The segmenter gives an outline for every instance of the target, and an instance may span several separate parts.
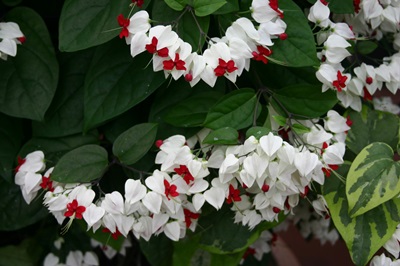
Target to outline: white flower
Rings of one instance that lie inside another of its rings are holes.
[[[324,50],[323,52],[328,62],[334,64],[340,63],[344,58],[351,55],[347,50],[346,48],[351,46],[351,44],[347,42],[344,38],[338,35],[334,34],[330,35],[324,45]]]
[[[317,0],[314,5],[310,8],[310,12],[307,19],[314,23],[323,28],[327,27],[329,24],[329,20],[330,10],[326,2],[324,4],[321,0]]]
[[[149,22],[150,20],[149,15],[146,10],[142,10],[137,12],[130,18],[130,22],[128,27],[127,28],[129,35],[126,39],[127,44],[130,44],[132,39],[135,34],[140,33],[145,33],[149,30],[151,26]]]
[[[347,124],[347,119],[342,116],[335,111],[333,110],[329,110],[331,111],[328,111],[326,120],[325,121],[325,129],[331,132],[336,133],[341,133],[350,130],[350,128]]]
[[[17,52],[17,44],[19,44],[23,42],[25,37],[24,36],[19,27],[17,23],[11,22],[0,22],[0,58],[6,60],[8,55],[11,56],[16,56]]]

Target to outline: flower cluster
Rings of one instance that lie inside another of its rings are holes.
[[[118,16],[118,22],[121,27],[120,38],[126,37],[126,43],[130,45],[131,54],[132,58],[143,52],[147,52],[153,55],[153,71],[164,71],[166,78],[170,75],[176,80],[182,76],[193,86],[202,80],[212,87],[214,86],[217,78],[223,76],[233,82],[241,75],[244,69],[249,70],[251,59],[267,63],[272,52],[273,38],[285,39],[289,36],[285,33],[286,23],[282,20],[284,16],[283,11],[279,9],[277,0],[266,1],[262,0],[254,0],[251,5],[252,17],[259,25],[255,26],[251,20],[243,17],[236,20],[231,26],[226,29],[226,35],[221,38],[213,38],[209,40],[207,49],[200,55],[196,52],[190,44],[182,40],[170,26],[157,25],[151,28],[149,14],[145,11],[139,11],[130,18],[124,18],[123,15]]]
[[[201,143],[210,130],[204,129],[189,140],[178,134],[162,141],[156,141],[159,148],[155,161],[161,167],[144,180],[144,184],[139,180],[128,179],[125,184],[125,191],[124,195],[117,191],[101,195],[97,198],[91,184],[61,184],[51,180],[52,168],[48,169],[43,176],[39,173],[44,171],[44,155],[40,150],[27,155],[17,168],[16,181],[19,184],[28,204],[41,188],[48,190],[44,196],[44,204],[56,218],[59,224],[69,217],[67,227],[76,219],[83,219],[87,224],[87,229],[97,230],[101,227],[105,228],[114,236],[122,235],[126,237],[131,230],[137,238],[149,239],[153,235],[163,233],[172,240],[176,241],[185,236],[187,228],[194,231],[203,205],[207,202],[218,210],[224,203],[228,204],[235,213],[235,222],[244,224],[251,229],[261,222],[278,220],[281,212],[289,214],[299,201],[299,196],[305,197],[311,188],[311,182],[324,183],[325,178],[343,162],[345,135],[350,128],[349,121],[334,111],[329,111],[327,117],[321,121],[301,121],[304,125],[309,127],[310,131],[301,135],[291,135],[292,140],[298,144],[294,145],[271,133],[258,139],[251,135],[242,145],[224,146],[219,145],[209,146]],[[218,176],[212,178],[211,169],[218,170]],[[201,146],[196,153],[195,148],[199,141]]]
[[[13,22],[0,22],[0,58],[4,60],[7,60],[7,56],[16,56],[17,52],[17,44],[21,44],[25,42],[26,39],[24,35],[17,24]]]
[[[361,101],[360,96],[367,100],[371,100],[374,93],[386,86],[394,95],[400,87],[400,53],[396,53],[392,56],[383,58],[383,63],[376,67],[363,63],[359,66],[353,69],[353,73],[347,73],[341,63],[343,60],[351,55],[347,49],[351,46],[350,40],[357,42],[363,41],[358,35],[369,37],[378,32],[381,38],[383,33],[395,33],[395,36],[399,36],[400,29],[399,25],[399,21],[395,14],[399,13],[397,1],[387,1],[383,4],[376,0],[363,0],[357,2],[356,11],[357,15],[350,17],[346,17],[347,23],[341,22],[334,23],[329,19],[330,15],[329,4],[323,0],[319,0],[311,7],[308,19],[321,29],[317,32],[317,43],[323,46],[323,51],[318,54],[322,63],[316,74],[319,81],[323,84],[322,91],[332,89],[337,92],[337,97],[345,108],[350,107],[357,111],[361,111]],[[394,48],[398,51],[400,47],[395,43]]]

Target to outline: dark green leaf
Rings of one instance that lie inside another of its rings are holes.
[[[357,42],[357,52],[363,55],[367,55],[373,52],[378,46],[378,44],[377,43],[372,41],[367,40],[365,41],[361,41]]]
[[[52,179],[59,182],[64,183],[80,183],[89,182],[98,178],[100,178],[104,171],[108,165],[107,152],[105,149],[100,146],[96,145],[85,145],[69,152],[62,157],[61,158],[56,165],[52,174]]]
[[[357,156],[352,164],[346,179],[346,192],[349,205],[349,216],[354,217],[360,215],[393,198],[400,192],[400,163],[393,160],[394,153],[391,147],[385,143],[375,142],[364,148]]]
[[[253,90],[249,89],[241,89],[232,92],[226,95],[215,104],[211,109],[208,114],[204,123],[204,126],[213,129],[218,129],[224,127],[231,127],[237,129],[241,129],[249,126],[252,124],[254,116],[257,118],[261,111],[256,95]]]
[[[329,8],[332,13],[341,14],[353,14],[354,12],[354,7],[353,0],[331,0],[327,1],[329,4]],[[315,0],[309,0],[307,1],[313,4],[317,1]]]
[[[400,211],[400,199],[393,199],[369,211],[354,218],[351,218],[348,213],[348,203],[346,196],[345,184],[341,182],[338,178],[331,178],[325,182],[323,190],[324,196],[327,202],[335,226],[345,241],[353,261],[357,265],[365,265],[368,261],[391,237],[395,231],[400,219],[399,215]],[[340,167],[338,171],[342,176],[346,176],[349,167],[348,163]]]
[[[239,11],[240,7],[239,6],[239,1],[237,0],[226,0],[227,3],[223,5],[223,6],[213,13],[215,15],[226,14]]]
[[[117,40],[97,48],[95,54],[85,80],[85,91],[84,95],[85,99],[84,112],[84,129],[85,131],[121,114],[145,99],[161,85],[165,80],[163,72],[154,72],[151,66],[145,67],[152,58],[146,54],[142,54],[132,59],[129,55],[129,48],[124,42]]]
[[[308,85],[302,84],[304,85],[295,85],[291,86],[278,90],[274,94],[273,103],[275,102],[276,109],[279,110],[282,106],[276,103],[278,100],[285,108],[285,109],[294,115],[298,115],[305,116],[311,118],[315,118],[319,117],[323,115],[333,107],[337,102],[337,98],[335,92],[329,90],[323,93],[321,91],[321,87],[319,86]]]
[[[169,124],[180,127],[193,127],[202,125],[206,118],[207,114],[210,108],[224,95],[218,92],[203,92],[205,93],[197,94],[184,100],[179,103],[171,108],[169,110],[163,119]]]
[[[233,214],[227,206],[218,211],[214,211],[208,215],[201,216],[198,224],[205,230],[200,239],[200,243],[202,248],[212,253],[221,254],[230,254],[246,250],[259,236],[260,232],[256,230],[251,231],[246,227],[239,224],[233,223]]]
[[[188,3],[188,1],[186,0],[164,0],[165,3],[171,8],[177,11],[179,11],[183,10]]]
[[[248,137],[253,136],[257,139],[260,139],[262,136],[267,135],[268,135],[269,131],[270,133],[271,131],[269,128],[256,126],[257,127],[252,127],[247,130],[246,134],[246,138],[250,138]]]
[[[133,126],[142,122],[142,115],[134,108],[132,108],[115,119],[105,124],[105,125],[101,127],[101,130],[104,134],[106,139],[112,142],[113,142],[117,139],[119,135]]]
[[[211,254],[211,266],[218,266],[222,265],[227,266],[235,266],[240,265],[241,260],[243,259],[243,255],[245,251],[246,250],[239,252],[238,252],[231,254],[223,254],[225,255],[217,254]]]
[[[21,0],[2,0],[3,3],[8,6],[15,6],[21,3],[23,1]]]
[[[77,0],[66,0],[64,4],[61,14],[59,26],[59,50],[70,52],[81,50],[104,43],[119,35],[120,31],[117,19],[118,15],[122,14],[127,17],[130,9],[128,5],[132,2],[128,0],[117,1],[101,0],[87,0],[83,1]],[[150,0],[145,0],[142,8],[145,8],[149,4]],[[137,6],[134,11],[140,10]]]
[[[40,259],[41,247],[37,244],[35,240],[31,239],[25,239],[22,243],[17,246],[10,245],[0,248],[0,265],[9,266],[7,265],[30,266],[38,265]]]
[[[13,182],[13,166],[19,150],[22,144],[23,138],[23,133],[22,120],[20,119],[10,117],[0,113],[0,174],[3,178],[9,182]]]
[[[308,24],[308,21],[303,12],[292,0],[279,1],[279,8],[284,11],[284,20],[287,25],[286,33],[288,36],[286,40],[279,40],[281,39],[274,40],[274,45],[272,48],[273,51],[272,58],[281,62],[282,64],[294,67],[313,66],[319,66],[320,63],[316,55],[316,48],[313,34]]]
[[[228,127],[224,127],[211,132],[207,135],[203,141],[204,144],[211,144],[216,145],[214,144],[223,145],[233,145],[238,144],[238,139],[239,135],[237,130],[233,128]]]
[[[91,134],[87,134],[84,136],[78,135],[61,138],[56,139],[42,138],[33,138],[24,145],[19,153],[19,156],[24,157],[29,153],[38,150],[42,150],[45,155],[46,163],[47,167],[54,166],[63,155],[68,152],[74,149],[87,144],[94,144],[99,142],[97,133],[93,132]]]
[[[26,38],[26,42],[22,45],[18,45],[17,57],[9,57],[7,61],[2,60],[0,63],[0,97],[0,111],[12,116],[26,118],[36,120],[42,120],[46,111],[50,104],[55,93],[58,79],[58,65],[50,37],[45,24],[41,17],[34,10],[24,7],[17,7],[10,11],[5,18],[8,21],[12,21],[18,23]]]
[[[193,0],[193,5],[195,12],[196,16],[198,16],[200,17],[209,15],[216,11],[228,2],[225,0]]]
[[[353,123],[347,135],[346,144],[349,149],[356,154],[360,153],[361,150],[368,145],[374,142],[383,142],[391,146],[395,150],[397,149],[397,145],[399,141],[399,117],[390,113],[372,110],[364,105],[361,112],[351,111],[348,112],[349,117]]]
[[[113,154],[123,163],[128,165],[135,163],[143,157],[150,149],[153,145],[156,137],[157,129],[157,124],[145,123],[147,124],[142,124],[136,125],[132,127],[120,135],[115,141],[113,145]]]
[[[157,236],[153,236],[148,242],[142,239],[139,240],[141,250],[146,257],[146,258],[152,266],[168,266],[172,265],[173,244],[171,240],[167,238],[163,233]]]
[[[46,114],[44,122],[33,122],[33,127],[34,135],[44,137],[56,137],[65,136],[82,132],[83,126],[83,115],[84,101],[83,103],[84,90],[83,86],[86,73],[92,58],[94,50],[90,48],[90,50],[81,51],[74,53],[62,53],[60,61],[60,78],[58,88],[54,97],[54,99]]]
[[[11,184],[0,178],[0,231],[14,231],[32,224],[42,219],[48,215],[47,209],[43,207],[41,199],[33,200],[29,206],[23,198],[22,193],[20,187],[12,183]]]
[[[283,66],[274,64],[265,64],[253,60],[251,63],[251,69],[257,70],[249,74],[256,76],[252,79],[256,81],[259,80],[264,85],[270,88],[275,90],[292,85],[300,84],[319,85],[321,84],[316,77],[316,72],[315,68],[311,67],[300,67],[296,68],[288,67]],[[278,78],[270,78],[272,77],[280,77]],[[255,85],[258,86],[257,82]]]

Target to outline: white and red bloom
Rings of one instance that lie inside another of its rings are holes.
[[[237,71],[237,66],[235,62],[232,58],[228,45],[222,42],[212,44],[203,54],[206,63],[206,67],[201,76],[201,77],[206,83],[212,87],[214,86],[217,79],[217,77],[225,76],[227,78],[232,82],[235,82],[238,74]]]
[[[8,55],[9,56],[16,56],[17,52],[17,44],[21,44],[25,42],[26,40],[25,36],[24,35],[20,29],[17,23],[11,22],[0,22],[0,58],[6,60]]]
[[[15,183],[20,186],[22,194],[26,202],[29,204],[36,196],[41,187],[42,176],[40,173],[45,169],[45,165],[44,154],[42,151],[36,151],[29,154],[23,159],[18,156],[18,164],[14,171],[16,172],[15,179]]]

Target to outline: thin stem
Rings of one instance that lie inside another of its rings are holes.
[[[201,44],[202,38],[203,36],[206,41],[209,38],[207,34],[207,33],[204,32],[197,19],[197,18],[193,12],[193,8],[189,6],[188,5],[186,9],[190,12],[190,13],[192,16],[199,31],[200,36],[198,44],[198,48],[197,49],[198,51],[201,50]]]

